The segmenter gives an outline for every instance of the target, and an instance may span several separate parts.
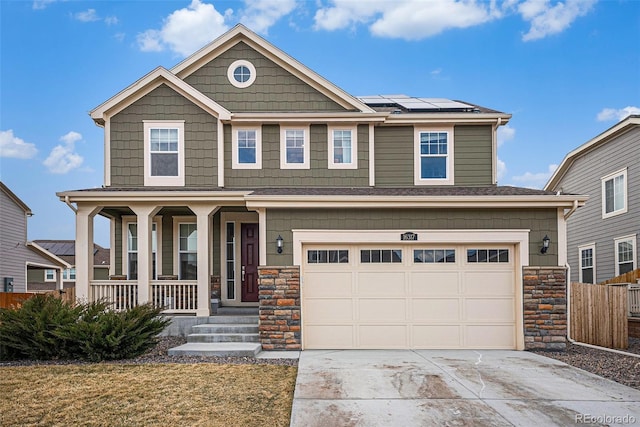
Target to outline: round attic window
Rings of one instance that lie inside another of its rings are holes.
[[[231,84],[236,87],[240,88],[244,88],[248,87],[253,84],[256,78],[256,70],[254,66],[249,61],[243,60],[237,60],[232,63],[229,67],[227,73],[228,78]]]

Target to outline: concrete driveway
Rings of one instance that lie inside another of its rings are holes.
[[[394,351],[367,350],[351,351],[312,351],[301,351],[291,419],[291,427],[394,426],[511,426],[640,425],[640,391],[605,379],[555,360],[527,352],[454,350]]]

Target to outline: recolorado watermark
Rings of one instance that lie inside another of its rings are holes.
[[[610,415],[602,414],[604,415],[584,414],[575,414],[575,422],[578,424],[620,424],[627,425],[636,424],[637,420],[635,416],[627,414],[625,415]]]

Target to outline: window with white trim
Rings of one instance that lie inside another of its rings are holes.
[[[47,269],[46,271],[45,269],[45,276],[44,280],[47,282],[55,281],[56,279],[56,275],[55,270],[51,269]]]
[[[366,264],[371,263],[402,263],[402,249],[367,249],[365,250],[361,250],[361,262]]]
[[[455,249],[414,249],[414,263],[456,263],[455,254]]]
[[[509,249],[467,249],[467,263],[509,263]]]
[[[138,280],[138,246],[137,223],[133,222],[129,222],[127,225],[127,271],[127,278],[130,280]],[[155,281],[157,277],[157,226],[155,221],[152,225],[152,277]]]
[[[262,169],[262,163],[261,131],[259,126],[255,128],[233,128],[233,135],[232,169]]]
[[[415,185],[453,185],[454,181],[453,172],[453,128],[447,129],[433,129],[417,128],[415,132],[414,171]]]
[[[357,169],[357,127],[338,127],[328,126],[328,169]]]
[[[179,226],[178,244],[179,254],[179,280],[197,280],[197,228],[196,223],[180,223]]]
[[[602,217],[606,218],[627,212],[627,170],[626,168],[602,178]]]
[[[227,68],[227,76],[230,83],[234,86],[241,89],[251,86],[256,81],[256,68],[252,63],[246,60],[236,60]]]
[[[615,248],[615,260],[616,258],[615,273],[616,276],[627,273],[634,270],[636,267],[636,235],[629,236],[623,237],[614,240]]]
[[[145,173],[144,182],[145,185],[170,186],[184,186],[184,121],[144,121],[144,169]]]
[[[76,271],[75,267],[71,267],[73,268],[63,270],[63,281],[75,281],[76,277]]]
[[[310,165],[309,158],[310,158],[309,147],[309,126],[292,128],[281,127],[281,169],[309,169]]]
[[[349,264],[349,250],[307,250],[307,262],[310,264],[338,264],[342,263]]]
[[[590,244],[578,248],[579,254],[579,283],[595,283],[596,276],[595,271],[595,261],[596,253],[595,244]]]

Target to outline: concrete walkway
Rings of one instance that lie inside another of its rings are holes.
[[[394,426],[505,426],[640,425],[640,391],[608,380],[549,358],[522,351],[479,351],[465,350],[385,351],[371,350],[349,351],[308,351],[301,351],[291,419],[291,427]]]

